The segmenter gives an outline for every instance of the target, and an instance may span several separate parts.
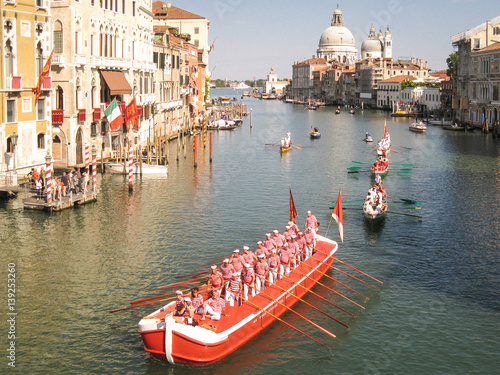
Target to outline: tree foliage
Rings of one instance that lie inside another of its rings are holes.
[[[447,59],[446,58],[447,67],[448,65],[447,74],[450,78],[451,77],[455,76],[457,72],[458,60],[458,55],[455,53],[451,53]]]

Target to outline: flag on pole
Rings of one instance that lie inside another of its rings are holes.
[[[209,53],[214,49],[216,42],[217,37],[216,39],[215,37],[215,39],[211,46],[210,47],[209,51],[208,51]]]
[[[112,102],[110,104],[105,110],[105,114],[107,118],[110,125],[110,130],[114,130],[119,126],[123,124],[123,117],[120,109],[117,102],[116,98],[114,98]]]
[[[296,218],[298,214],[295,206],[292,194],[291,187],[289,188],[290,192],[290,200],[289,207],[290,217],[290,221],[296,222]]]
[[[134,129],[138,129],[138,111],[136,103],[136,98],[135,98],[126,106],[125,111],[125,122],[127,129],[128,132],[129,130],[129,126],[132,122]]]
[[[387,129],[387,123],[385,122],[383,131],[384,137],[385,138],[388,132]]]
[[[51,62],[53,55],[53,49],[48,59],[43,68],[39,76],[37,85],[36,87],[32,89],[33,92],[36,96],[35,103],[36,105],[38,101],[41,93],[41,88],[44,78],[48,76],[50,72]]]
[[[342,200],[341,191],[340,189],[339,193],[335,206],[333,210],[332,216],[336,221],[338,223],[339,231],[339,235],[342,242],[343,244],[343,219]]]

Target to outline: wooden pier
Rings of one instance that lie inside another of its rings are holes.
[[[70,193],[66,196],[62,196],[60,200],[53,200],[50,204],[46,202],[46,196],[44,195],[39,198],[38,199],[36,194],[27,198],[23,199],[23,205],[25,209],[37,210],[53,212],[54,211],[59,211],[76,206],[97,201],[97,192],[93,192],[81,193],[82,192],[75,194]]]

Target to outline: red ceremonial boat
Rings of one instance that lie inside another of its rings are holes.
[[[325,237],[317,236],[315,250],[313,256],[292,269],[289,275],[268,286],[265,290],[248,299],[239,306],[231,307],[226,303],[225,311],[229,316],[222,316],[219,321],[211,320],[208,315],[205,320],[198,322],[205,327],[199,325],[195,326],[179,322],[173,318],[172,313],[175,308],[175,300],[142,319],[139,323],[139,332],[142,336],[146,351],[158,358],[166,360],[172,364],[206,365],[222,359],[259,334],[287,311],[286,307],[291,307],[317,283],[331,265],[338,248],[338,243]],[[196,314],[194,319],[199,321],[200,316]]]

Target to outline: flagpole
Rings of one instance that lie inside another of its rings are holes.
[[[330,218],[330,219],[327,229],[325,236],[326,238],[327,236],[331,222],[333,218],[333,213]]]

